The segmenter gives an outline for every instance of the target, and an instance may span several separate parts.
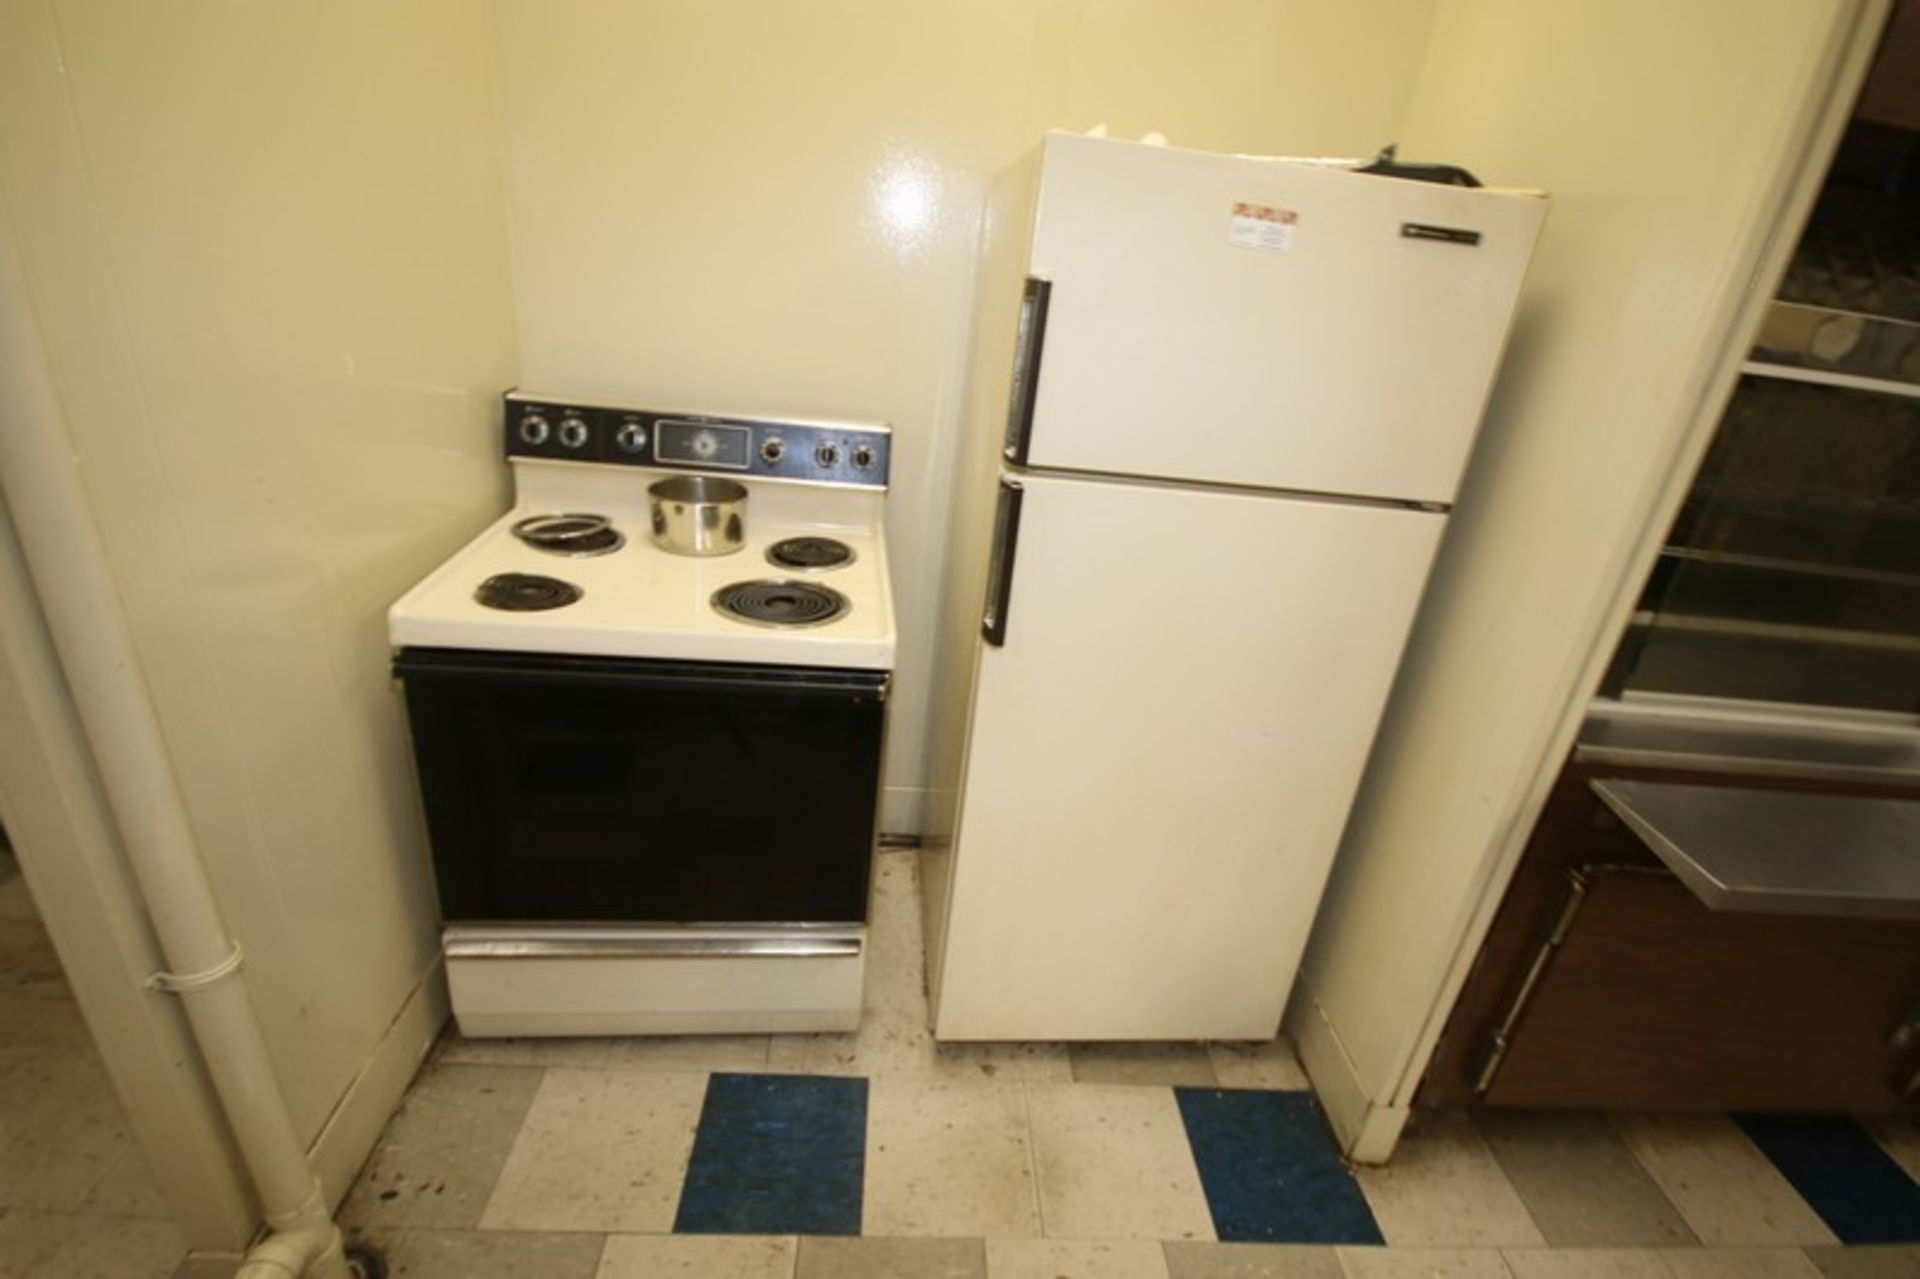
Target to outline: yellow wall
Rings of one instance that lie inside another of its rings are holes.
[[[904,648],[891,760],[893,826],[914,822],[923,697],[980,199],[987,178],[1052,124],[1163,131],[1182,144],[1252,150],[1367,152],[1393,136],[1433,0],[891,0],[745,3],[506,0],[192,0],[0,0],[0,197],[55,385],[219,896],[240,941],[277,1066],[302,1131],[318,1134],[432,959],[434,922],[413,783],[386,665],[383,609],[503,506],[506,475],[497,455],[497,392],[517,382],[571,394],[889,420],[900,434],[891,528]],[[335,1143],[334,1175],[369,1132]]]
[[[5,0],[0,5],[0,190],[62,407],[222,906],[247,955],[249,978],[281,1079],[302,1132],[317,1134],[432,961],[434,922],[413,786],[389,678],[383,616],[387,603],[501,507],[494,399],[514,368],[497,138],[495,46],[486,8],[464,0],[142,3],[137,0]]]
[[[1514,336],[1321,910],[1291,1023],[1336,1124],[1346,1128],[1359,1100],[1404,1108],[1443,1018],[1570,737],[1717,419],[1758,305],[1778,277],[1885,5],[1874,0],[1617,0],[1605,5],[1549,5],[1530,0],[1445,0],[1406,118],[1406,148],[1551,191],[1553,201],[1522,298]]]
[[[824,0],[818,3],[629,3],[624,0],[500,0],[513,228],[514,290],[525,386],[670,406],[759,410],[887,421],[897,434],[888,531],[902,644],[890,733],[886,827],[916,828],[927,682],[946,520],[946,467],[959,412],[978,215],[986,181],[1053,125],[1084,129],[1104,120],[1119,136],[1159,129],[1179,144],[1247,152],[1366,154],[1393,138],[1430,18],[1432,0]]]

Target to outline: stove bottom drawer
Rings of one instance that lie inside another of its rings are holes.
[[[663,1035],[836,1031],[854,1030],[860,1020],[866,939],[862,930],[838,930],[795,937],[694,937],[676,932],[569,939],[458,935],[467,930],[449,930],[445,948],[452,1007],[461,1033],[467,1037]]]

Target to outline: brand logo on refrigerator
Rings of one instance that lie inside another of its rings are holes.
[[[1227,238],[1229,243],[1241,247],[1273,252],[1286,251],[1290,246],[1298,216],[1297,211],[1238,201],[1233,206],[1229,221]]]

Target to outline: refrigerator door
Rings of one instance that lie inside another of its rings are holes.
[[[988,594],[994,640],[981,638],[960,811],[946,871],[951,877],[936,1000],[936,1034],[947,1039],[1257,1039],[1275,1031],[1445,516],[1413,509],[1029,474],[1019,478],[1018,520],[1002,520],[996,543],[1015,545]]]
[[[1054,468],[1449,503],[1471,446],[1546,202],[1542,198],[1362,175],[1336,170],[1053,133],[1046,141],[1029,265],[1041,296],[1028,298],[1027,362],[1016,373],[1009,414],[1009,461]]]

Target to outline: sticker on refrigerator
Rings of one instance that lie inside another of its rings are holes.
[[[1298,216],[1296,211],[1249,203],[1235,203],[1229,221],[1228,242],[1239,247],[1275,252],[1289,250]]]

